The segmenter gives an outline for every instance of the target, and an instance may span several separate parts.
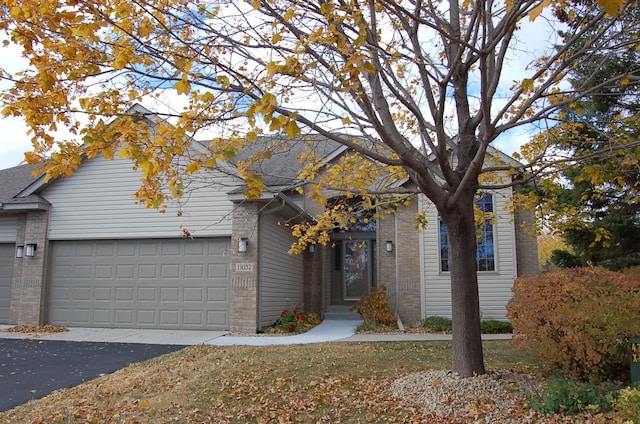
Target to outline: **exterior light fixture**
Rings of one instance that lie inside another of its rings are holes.
[[[393,241],[389,240],[387,240],[386,243],[386,252],[392,252],[393,250]]]
[[[37,248],[37,244],[27,244],[25,249],[24,256],[27,257],[33,257],[36,249]]]
[[[24,249],[25,249],[24,245],[20,245],[16,246],[16,258],[23,258],[24,256]]]
[[[310,244],[308,248],[309,253],[315,253],[315,248],[316,250],[315,244]]]
[[[247,252],[248,238],[244,237],[242,237],[238,242],[238,252],[241,253],[245,253]]]

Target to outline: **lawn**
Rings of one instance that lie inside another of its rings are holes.
[[[170,422],[192,423],[257,422],[336,422],[353,423],[386,422],[443,422],[430,419],[417,404],[408,399],[394,399],[387,389],[392,381],[402,376],[420,371],[450,368],[451,346],[449,342],[395,343],[333,343],[309,345],[259,347],[240,346],[228,347],[195,346],[142,363],[132,365],[115,373],[103,376],[74,388],[57,391],[43,399],[32,401],[0,415],[0,422],[13,423],[87,422],[106,423],[147,423]],[[487,368],[537,374],[536,362],[526,354],[512,352],[508,341],[484,342]]]

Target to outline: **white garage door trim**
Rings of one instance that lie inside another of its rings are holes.
[[[48,322],[55,325],[97,327],[228,330],[229,326],[230,250],[230,237],[202,239],[160,239],[73,241],[52,241],[51,246],[50,288],[48,292]]]
[[[9,319],[13,274],[13,270],[15,251],[15,244],[0,243],[0,324],[9,324]]]

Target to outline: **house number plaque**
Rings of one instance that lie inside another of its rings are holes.
[[[254,268],[254,264],[252,263],[236,263],[236,267],[235,268],[236,272],[253,272]]]

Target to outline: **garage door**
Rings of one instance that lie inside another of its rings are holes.
[[[15,249],[14,244],[4,244],[0,244],[0,324],[9,324],[9,312],[10,308],[11,292],[13,273],[14,254]]]
[[[230,238],[212,239],[190,239],[99,241],[54,241],[51,246],[51,272],[48,299],[48,322],[57,325],[76,326],[133,328],[196,329],[224,330],[229,328],[229,298]]]

